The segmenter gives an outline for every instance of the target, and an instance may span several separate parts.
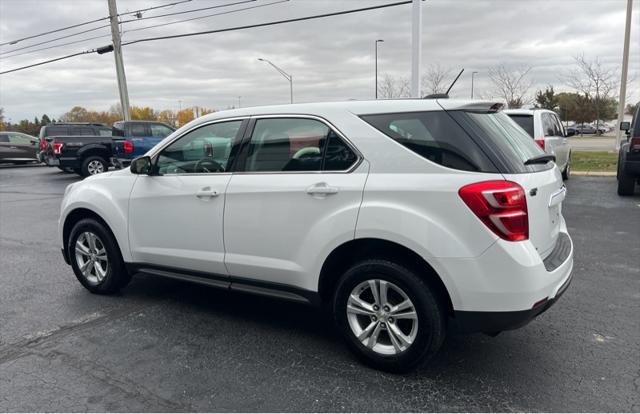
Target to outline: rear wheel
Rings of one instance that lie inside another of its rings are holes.
[[[75,224],[70,234],[67,249],[72,268],[77,278],[84,287],[93,293],[102,294],[114,293],[128,284],[131,278],[126,269],[114,236],[103,224],[96,220],[91,218],[81,220]]]
[[[396,263],[385,260],[369,259],[356,264],[346,271],[339,283],[334,297],[333,310],[335,321],[350,349],[366,363],[376,368],[393,372],[406,372],[416,368],[435,354],[441,345],[445,335],[445,312],[428,284],[414,272]]]
[[[89,156],[83,161],[81,169],[81,176],[85,177],[105,172],[108,170],[108,165],[107,161],[103,158],[99,156]]]

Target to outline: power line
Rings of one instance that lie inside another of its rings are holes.
[[[281,3],[287,2],[291,0],[279,0],[269,3],[261,4],[233,10],[222,12],[201,16],[165,23],[137,28],[129,30],[123,31],[123,34],[137,31],[160,27],[191,21],[212,17],[216,16],[229,14],[242,11],[249,10]]]
[[[106,28],[111,26],[108,24],[94,28],[93,28],[63,36],[33,44],[14,49],[0,53],[0,56],[26,49],[42,45],[53,42],[59,40],[65,39],[79,35]]]
[[[253,28],[270,26],[288,23],[310,20],[355,13],[392,7],[412,3],[412,0],[406,0],[398,2],[361,8],[310,16],[289,19],[255,24],[222,29],[211,30],[205,31],[188,33],[147,38],[144,38],[122,43],[122,46],[145,42],[178,38],[195,36],[241,30]]]
[[[30,68],[62,60],[71,58],[80,55],[92,53],[96,51],[96,49],[92,49],[85,51],[76,53],[53,59],[48,60],[25,66],[5,71],[1,72],[0,71],[0,75],[13,72]]]
[[[0,46],[12,45],[22,41],[39,37],[87,25],[109,19],[109,15],[101,18],[64,27],[28,36],[14,40],[2,43],[0,43]],[[126,15],[130,14],[134,15],[138,13],[159,8],[170,7],[175,5],[192,1],[193,0],[183,0],[175,2],[134,11],[118,15]],[[75,34],[59,38],[48,40],[50,41],[34,44],[20,49],[16,49],[6,52],[7,53],[17,51],[26,48],[40,45],[57,40],[89,32],[98,29],[91,29],[91,30],[79,32]],[[101,26],[100,28],[105,27],[109,27],[109,25],[105,26]],[[137,20],[128,20],[132,22]]]
[[[127,45],[158,40],[162,40],[225,32],[277,25],[282,24],[310,20],[342,15],[350,14],[379,9],[387,8],[412,3],[412,0],[405,0],[399,2],[342,11],[302,17],[243,26],[206,31],[188,33],[173,35],[139,39],[123,43],[122,46]],[[18,71],[45,64],[65,59],[84,54],[96,52],[96,49],[90,50],[54,59],[1,72],[0,75]]]
[[[121,24],[133,22],[170,16],[195,12],[231,6],[245,3],[254,2],[258,0],[243,0],[233,3],[221,4],[213,6],[206,7],[177,12],[145,17],[137,18],[136,19],[124,20],[120,22]],[[131,14],[130,12],[126,14]]]
[[[111,37],[111,34],[107,34],[105,35],[101,35],[87,38],[75,41],[64,43],[46,47],[41,48],[27,51],[24,52],[2,57],[0,59],[6,59],[15,57],[29,54],[37,52],[56,48],[69,45],[81,43],[92,40],[107,37]],[[0,56],[5,54],[3,52]]]

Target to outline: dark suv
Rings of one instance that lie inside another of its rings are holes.
[[[622,143],[619,152],[617,173],[618,187],[617,191],[619,195],[624,196],[633,195],[636,182],[640,183],[640,102],[636,105],[636,109],[631,124],[628,122],[621,123],[620,129],[625,130],[627,135],[626,141]]]
[[[40,128],[39,136],[40,144],[37,156],[38,161],[46,163],[48,142],[47,139],[56,136],[103,136],[108,137],[112,135],[112,130],[107,125],[99,123],[50,123]]]

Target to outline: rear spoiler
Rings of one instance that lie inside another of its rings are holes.
[[[490,101],[458,101],[446,99],[438,99],[437,102],[444,110],[460,110],[469,112],[484,113],[495,113],[504,109],[504,104],[500,102]]]

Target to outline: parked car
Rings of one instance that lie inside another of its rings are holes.
[[[108,170],[110,164],[109,160],[113,151],[113,142],[111,136],[56,136],[49,139],[47,152],[45,157],[47,165],[51,166],[55,166],[66,171],[72,171],[83,177],[102,173]]]
[[[578,135],[578,134],[583,135],[592,135],[597,133],[598,132],[594,126],[587,124],[578,124],[573,127],[574,131],[575,129],[575,134]]]
[[[640,105],[636,105],[636,109],[631,122],[622,122],[620,126],[622,130],[626,131],[627,137],[626,141],[622,143],[619,152],[617,171],[617,176],[618,186],[617,191],[619,195],[624,196],[633,195],[635,190],[635,183],[640,184]]]
[[[119,168],[125,167],[129,165],[132,159],[144,154],[166,137],[176,130],[174,128],[161,122],[149,121],[120,121],[113,124],[113,136],[122,138],[114,140],[114,151],[112,160],[112,164]]]
[[[432,99],[304,104],[237,109],[206,115],[184,126],[125,169],[97,175],[67,186],[62,203],[59,230],[63,256],[84,288],[102,295],[123,289],[138,272],[228,289],[326,306],[350,349],[371,366],[392,371],[407,371],[437,353],[447,331],[496,333],[525,325],[553,305],[569,286],[573,264],[573,245],[560,211],[566,192],[557,164],[502,112],[500,103]]]
[[[38,138],[20,132],[4,131],[0,131],[0,163],[27,163],[36,161],[36,153],[38,149]]]
[[[39,133],[40,147],[37,157],[39,161],[49,165],[47,162],[47,154],[52,154],[52,149],[48,144],[48,140],[51,141],[51,138],[57,136],[111,136],[111,129],[106,124],[96,123],[65,123],[59,122],[57,123],[50,123],[42,127],[41,128]]]
[[[563,179],[568,179],[570,175],[571,161],[571,149],[568,142],[567,137],[574,134],[571,132],[565,132],[564,128],[556,113],[550,110],[542,109],[509,109],[504,111],[507,115],[526,131],[545,152],[555,156],[555,161],[562,172]]]

